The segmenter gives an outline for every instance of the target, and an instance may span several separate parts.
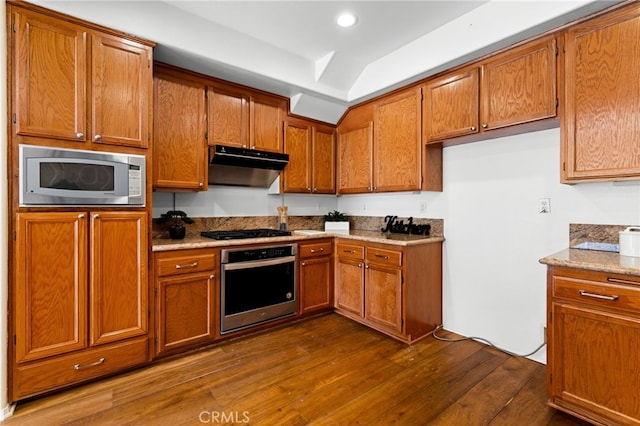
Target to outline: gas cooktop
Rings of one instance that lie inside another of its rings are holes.
[[[283,236],[287,236],[291,235],[291,232],[272,229],[246,229],[242,230],[214,231],[202,231],[201,234],[204,237],[220,240],[242,239],[251,238],[259,238]]]

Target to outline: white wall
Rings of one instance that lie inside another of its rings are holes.
[[[373,216],[392,214],[421,216],[420,206],[426,202],[426,217],[443,217],[445,230],[443,270],[443,291],[444,327],[461,335],[485,337],[497,345],[518,353],[528,353],[542,343],[545,320],[546,270],[537,260],[568,247],[569,223],[631,224],[640,223],[640,183],[591,183],[568,186],[559,183],[559,129],[545,131],[445,148],[444,153],[444,190],[442,194],[433,193],[340,197],[337,207],[350,213],[367,213]],[[551,214],[537,214],[538,198],[550,198]],[[544,362],[546,357],[543,350],[531,358]]]

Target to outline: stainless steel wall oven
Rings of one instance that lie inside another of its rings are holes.
[[[235,248],[221,250],[221,334],[287,316],[295,315],[297,308],[296,281],[296,244],[285,244],[274,246]]]

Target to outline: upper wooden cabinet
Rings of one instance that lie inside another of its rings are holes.
[[[178,73],[156,66],[154,78],[154,145],[153,168],[153,186],[155,190],[167,190],[171,191],[182,190],[204,190],[208,188],[207,177],[206,104],[206,88],[203,83],[188,79]]]
[[[622,180],[640,177],[640,127],[637,122],[640,114],[640,63],[637,59],[640,55],[640,3],[633,2],[628,6],[569,28],[565,35],[565,109],[561,125],[562,181],[568,183],[592,180]]]
[[[424,137],[426,142],[439,142],[444,140],[555,117],[557,100],[556,89],[556,45],[554,36],[549,36],[503,52],[489,58],[481,63],[441,76],[429,81],[425,84],[424,125]]]
[[[345,119],[338,128],[338,194],[375,192],[422,190],[422,176],[421,113],[421,87],[413,87],[377,100],[375,103],[351,110],[347,115],[354,115]]]
[[[147,44],[88,28],[66,19],[61,19],[10,5],[13,58],[12,119],[14,131],[20,142],[29,142],[31,137],[95,144],[121,145],[146,149],[150,139],[152,80],[152,45]]]
[[[287,106],[286,99],[280,97],[254,92],[222,83],[210,82],[208,90],[208,142],[211,146],[217,144],[277,152],[283,152],[283,122]]]
[[[289,162],[282,174],[282,187],[284,192],[295,193],[316,193],[331,194],[335,193],[335,129],[331,126],[323,125],[307,120],[289,117],[285,124],[285,138],[284,143],[285,151],[289,156]]]

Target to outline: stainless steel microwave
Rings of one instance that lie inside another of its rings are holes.
[[[62,206],[77,205],[81,206],[112,205],[145,206],[145,156],[137,155],[81,150],[25,145],[19,145],[19,205],[24,206]]]

